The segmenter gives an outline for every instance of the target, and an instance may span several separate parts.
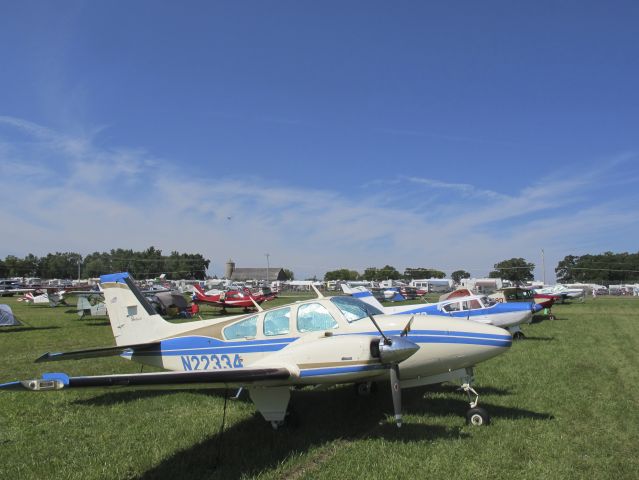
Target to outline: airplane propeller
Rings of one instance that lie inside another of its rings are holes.
[[[399,336],[394,336],[390,337],[386,336],[372,315],[367,314],[379,332],[382,337],[379,343],[379,355],[381,362],[389,365],[389,371],[395,419],[397,426],[402,426],[400,373],[399,363],[413,355],[420,347],[413,342],[404,338],[408,335],[414,317],[411,318],[402,331]]]

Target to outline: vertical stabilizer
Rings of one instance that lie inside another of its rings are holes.
[[[361,286],[355,287],[351,287],[346,284],[342,284],[341,287],[343,292],[368,304],[380,310],[381,312],[388,313],[386,308],[376,299],[370,290],[365,287]]]
[[[117,345],[127,345],[151,342],[170,336],[180,330],[179,326],[167,322],[158,314],[133,281],[132,277],[126,272],[101,275],[100,281],[104,292],[105,302],[113,332]]]

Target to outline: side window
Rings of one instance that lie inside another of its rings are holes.
[[[338,324],[325,307],[317,302],[300,306],[297,313],[297,328],[299,332],[319,331],[333,329],[338,327]]]
[[[268,311],[264,316],[264,335],[268,336],[281,335],[289,333],[290,327],[289,328],[290,311],[290,307],[286,308],[270,311]]]
[[[454,302],[444,306],[443,309],[444,311],[449,312],[456,312],[460,310],[460,307],[458,302]]]
[[[254,316],[236,323],[226,327],[223,331],[224,338],[228,340],[231,340],[249,337],[255,337],[257,333],[257,316]]]
[[[469,301],[471,311],[472,310],[483,308],[482,307],[480,303],[479,300],[475,299]]]

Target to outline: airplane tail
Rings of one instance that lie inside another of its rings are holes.
[[[382,312],[387,313],[387,309],[373,296],[372,292],[365,287],[361,286],[357,287],[351,287],[346,284],[341,284],[341,287],[344,292],[345,293],[359,299],[364,302],[378,309]]]
[[[139,289],[128,272],[101,275],[100,281],[104,292],[105,302],[113,332],[117,345],[125,345],[145,343],[168,337],[182,330],[179,325],[170,323],[164,320],[155,310]]]

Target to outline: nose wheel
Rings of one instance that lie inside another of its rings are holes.
[[[470,408],[466,413],[466,421],[467,425],[477,426],[488,425],[490,424],[490,417],[488,413],[484,408],[478,407],[479,395],[471,385],[474,379],[472,367],[465,370],[467,375],[463,383],[460,388],[462,390],[467,394]],[[472,396],[472,395],[474,395],[474,401]]]
[[[490,417],[485,409],[479,407],[468,409],[466,416],[466,421],[467,425],[477,426],[488,425],[490,424]]]

